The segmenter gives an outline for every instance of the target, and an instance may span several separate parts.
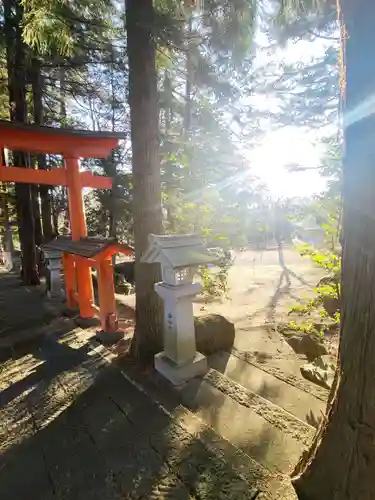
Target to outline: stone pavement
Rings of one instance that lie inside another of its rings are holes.
[[[242,463],[243,474],[235,462],[236,454],[225,441],[214,435],[205,440],[199,434],[202,430],[200,423],[181,408],[175,407],[172,415],[123,377],[117,368],[108,366],[95,351],[85,354],[87,343],[80,347],[70,332],[55,339],[44,340],[37,351],[7,363],[7,369],[3,368],[1,375],[2,386],[10,385],[2,391],[0,416],[1,424],[0,441],[1,445],[0,496],[1,500],[36,499],[109,499],[252,499],[257,497],[261,483],[272,479],[259,467],[251,463],[245,468]],[[14,385],[9,378],[12,369],[15,376]],[[224,455],[225,446],[230,448]]]
[[[55,302],[44,300],[42,286],[38,287],[28,287],[22,285],[20,277],[18,273],[9,273],[0,265],[0,349],[8,348],[12,348],[15,339],[25,341],[29,339],[40,335],[44,333],[43,328],[57,316],[60,312],[62,305]]]
[[[13,349],[12,354],[0,364],[0,500],[47,500],[182,499],[211,500],[229,499],[285,500],[296,498],[284,476],[271,473],[218,434],[179,403],[179,398],[168,389],[153,391],[153,387],[146,382],[151,379],[131,364],[117,365],[103,348],[92,342],[94,331],[78,329],[72,320],[60,318],[49,321],[47,334],[35,343]],[[9,334],[12,323],[22,317],[22,329],[27,324],[28,314],[36,320],[32,322],[34,329],[37,322],[37,310],[44,310],[40,295],[21,287],[16,290],[18,306],[8,311],[3,304],[11,302],[14,291],[3,275],[0,279],[0,317],[6,319]],[[39,328],[46,327],[41,319]],[[27,304],[31,292],[32,303]]]

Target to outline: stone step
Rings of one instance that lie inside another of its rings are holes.
[[[200,441],[208,451],[221,459],[249,483],[249,488],[257,489],[258,493],[255,498],[265,500],[296,500],[297,498],[286,473],[288,468],[296,463],[304,446],[296,439],[286,434],[281,438],[282,431],[278,429],[274,430],[272,425],[252,410],[241,405],[212,386],[207,378],[194,380],[182,389],[174,391],[170,384],[153,372],[144,373],[128,362],[121,365],[122,375],[172,418],[173,422]],[[277,439],[279,458],[284,447],[283,460],[278,460],[284,466],[277,469],[270,460],[264,460],[264,455],[270,455],[265,448],[270,447],[275,453],[275,443]],[[294,419],[294,427],[301,426],[301,434],[306,442],[312,435],[313,429]],[[259,434],[248,435],[252,425],[258,432],[260,420],[264,430]],[[286,456],[291,453],[291,442],[293,450],[292,458],[288,461]],[[214,370],[210,370],[208,377],[215,375]],[[231,428],[239,432],[225,432]],[[211,415],[204,410],[211,408]],[[249,446],[252,440],[254,446]],[[263,441],[259,443],[259,436]],[[229,408],[230,414],[226,414]],[[248,446],[243,445],[247,441]]]
[[[287,411],[306,423],[316,427],[325,411],[326,402],[311,393],[311,387],[302,377],[299,386],[294,385],[280,377],[276,377],[269,372],[265,371],[265,367],[260,367],[246,360],[238,350],[234,350],[234,354],[230,354],[226,352],[219,352],[209,357],[209,365],[211,367],[245,388],[255,393]]]
[[[254,352],[247,350],[241,350],[236,347],[232,347],[230,354],[243,361],[260,369],[276,378],[285,382],[290,385],[310,394],[316,398],[326,403],[328,398],[328,390],[313,383],[301,376],[300,367],[307,361],[298,358],[290,347],[291,355],[283,353],[275,355],[274,353],[260,352]]]
[[[286,474],[290,473],[304,450],[312,441],[315,431],[313,427],[300,420],[290,413],[237,383],[211,368],[202,380],[194,379],[181,389],[181,395],[184,405],[222,436],[270,471],[279,472]]]
[[[23,386],[11,387],[3,392],[4,411],[6,415],[15,402],[14,396],[21,391],[22,397],[28,399],[28,411],[33,413],[34,424],[29,426],[31,435],[35,424],[38,429],[48,429],[69,407],[77,405],[74,401],[78,395],[90,389],[102,368],[109,365],[124,379],[124,384],[113,384],[111,378],[108,386],[95,390],[100,404],[91,412],[86,409],[86,415],[97,418],[104,395],[112,400],[140,430],[138,441],[149,436],[152,448],[168,465],[171,472],[188,487],[189,498],[217,500],[228,499],[296,500],[296,496],[286,475],[267,468],[249,455],[248,450],[230,435],[226,435],[213,421],[209,422],[197,410],[192,411],[181,403],[182,393],[175,391],[153,371],[143,372],[131,363],[115,364],[115,356],[91,338],[94,332],[80,330],[66,320],[66,331],[55,330],[45,337],[32,359],[28,358],[16,369],[23,372],[19,381]],[[211,387],[224,398],[248,412],[240,417],[242,421],[249,417],[249,409],[213,387],[217,371],[211,370],[205,379],[200,381],[202,387]],[[75,411],[79,415],[84,411],[86,398],[82,398]],[[115,429],[114,438],[126,445],[126,437]],[[109,426],[115,424],[104,415],[104,425]],[[221,410],[216,401],[211,401],[219,415]],[[254,410],[250,415],[253,422],[258,415]],[[222,390],[226,377],[222,377],[221,386]],[[9,412],[9,419],[13,418],[14,412]],[[46,439],[47,446],[50,440],[53,448],[53,440]],[[149,470],[151,466],[146,462],[145,467]],[[14,425],[24,425],[22,420]],[[15,444],[9,440],[8,447]],[[230,414],[231,420],[238,417]],[[167,498],[160,494],[157,498]],[[137,392],[143,397],[136,397]]]

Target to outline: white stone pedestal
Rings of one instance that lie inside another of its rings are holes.
[[[194,359],[183,365],[178,366],[165,355],[165,352],[160,352],[154,356],[154,366],[156,370],[173,384],[177,386],[182,384],[195,377],[204,375],[207,371],[207,359],[203,354],[196,352]]]
[[[164,351],[155,355],[155,369],[174,384],[178,385],[196,376],[204,374],[207,370],[207,362],[205,357],[196,351],[195,332],[194,325],[193,306],[192,301],[202,287],[199,283],[192,283],[175,286],[164,283],[159,283],[155,285],[155,289],[158,294],[164,301]]]
[[[11,271],[13,268],[13,263],[12,252],[4,251],[3,252],[3,259],[4,265],[7,271]]]

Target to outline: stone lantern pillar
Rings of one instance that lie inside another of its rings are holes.
[[[62,297],[61,269],[61,257],[62,255],[60,251],[53,250],[49,249],[44,249],[44,255],[46,260],[47,274],[46,278],[47,282],[47,288],[46,286],[47,295],[52,298],[57,298]]]
[[[13,270],[14,266],[13,258],[14,250],[13,237],[13,233],[12,228],[8,226],[8,227],[5,228],[4,232],[3,241],[4,245],[3,254],[3,260],[5,268],[9,271]]]
[[[155,369],[175,385],[179,385],[196,376],[204,374],[207,370],[207,361],[204,355],[196,351],[193,309],[193,300],[201,289],[201,284],[193,282],[197,266],[214,262],[215,258],[207,251],[197,235],[182,235],[160,236],[150,234],[149,239],[149,246],[141,260],[146,263],[160,263],[163,282],[155,284],[155,290],[164,302],[164,335],[163,342],[164,350],[156,355],[154,361]]]

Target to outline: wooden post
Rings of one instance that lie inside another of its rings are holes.
[[[113,268],[111,259],[106,259],[101,261],[98,267],[98,282],[99,296],[100,314],[101,324],[103,332],[107,332],[109,331],[113,332],[117,330],[116,305],[115,300],[114,287]]]
[[[62,260],[63,260],[64,276],[66,295],[66,301],[68,309],[75,309],[77,305],[75,299],[75,291],[76,293],[75,284],[75,270],[73,257],[69,253],[64,253]]]
[[[76,158],[66,158],[65,162],[69,208],[71,226],[72,238],[74,240],[78,240],[83,237],[87,237],[87,232],[82,192],[82,188],[79,170],[79,160]]]
[[[77,240],[87,236],[87,232],[82,192],[82,188],[79,170],[79,160],[76,158],[66,158],[65,160],[70,219],[71,224],[72,240]],[[79,300],[80,316],[85,319],[93,317],[93,311],[92,307],[94,302],[94,297],[92,283],[91,270],[90,266],[86,264],[80,259],[75,259],[75,262]]]

